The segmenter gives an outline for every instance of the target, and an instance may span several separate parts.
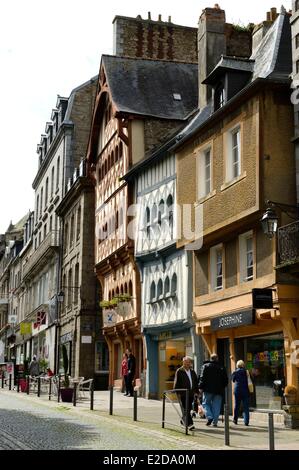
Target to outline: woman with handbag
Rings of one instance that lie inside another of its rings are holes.
[[[249,372],[245,368],[244,361],[240,360],[237,363],[237,369],[233,372],[232,377],[232,382],[235,384],[234,389],[234,395],[235,401],[233,422],[236,424],[238,423],[238,419],[240,406],[242,401],[243,406],[244,418],[244,422],[245,426],[249,426],[249,396],[250,392],[249,388],[249,379],[252,387],[253,385],[250,376]]]

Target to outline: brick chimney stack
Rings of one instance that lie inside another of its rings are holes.
[[[212,94],[211,89],[205,85],[202,85],[202,82],[214,68],[219,61],[221,55],[226,53],[226,37],[225,32],[226,18],[225,11],[220,8],[219,4],[215,4],[214,8],[205,8],[202,13],[199,19],[198,32],[198,53],[199,75],[199,108],[201,109],[205,107],[210,99]]]

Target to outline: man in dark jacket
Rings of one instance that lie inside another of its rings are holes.
[[[194,396],[198,391],[198,380],[197,375],[193,369],[191,369],[192,363],[192,358],[187,356],[183,358],[183,366],[176,371],[174,383],[174,389],[185,389],[189,390],[188,410],[186,407],[186,392],[178,393],[178,396],[183,414],[183,420],[181,420],[181,424],[186,423],[186,416],[187,418],[187,423],[190,430],[194,430],[193,420],[192,420],[190,412],[192,408],[192,404],[194,400]]]
[[[203,405],[207,419],[207,426],[213,423],[213,427],[217,427],[219,417],[221,409],[225,388],[228,384],[228,377],[225,368],[219,364],[217,354],[212,354],[210,361],[205,362],[202,368],[199,384],[199,388],[203,393]]]
[[[127,376],[128,392],[128,396],[134,397],[133,388],[133,381],[135,376],[136,368],[136,359],[134,355],[133,354],[131,349],[127,349],[126,352],[128,356],[128,372]]]

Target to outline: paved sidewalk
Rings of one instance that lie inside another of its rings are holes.
[[[161,428],[162,416],[162,402],[160,401],[137,398],[137,422],[133,422],[133,398],[124,396],[119,392],[113,392],[113,416],[109,416],[109,407],[110,395],[109,391],[96,391],[94,395],[94,411],[90,411],[90,403],[88,399],[80,400],[75,407],[68,403],[57,402],[57,397],[52,397],[51,402],[44,392],[39,399],[35,393],[25,394],[0,388],[0,393],[18,395],[20,399],[35,401],[46,406],[58,408],[64,411],[68,410],[79,414],[84,413],[94,418],[107,419],[127,424],[128,428],[135,427],[140,428],[140,432],[148,432],[154,434],[160,434],[162,438],[174,438],[182,441],[182,449],[186,449],[186,443],[190,449],[231,449],[264,450],[269,448],[269,441],[267,419],[267,415],[251,414],[250,427],[243,426],[241,418],[239,425],[234,425],[230,419],[230,447],[225,447],[224,434],[224,424],[220,420],[218,428],[207,427],[204,420],[195,417],[194,424],[197,429],[186,437],[183,427],[179,424],[180,418],[178,403],[166,403],[166,420],[165,429]],[[299,430],[285,430],[281,423],[275,423],[275,449],[281,449],[299,450]]]

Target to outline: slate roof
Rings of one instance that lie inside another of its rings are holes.
[[[218,64],[206,80],[210,83],[209,78],[213,81],[218,73],[217,69],[227,69],[244,72],[248,72],[251,70],[252,74],[249,78],[249,82],[245,89],[247,89],[257,81],[262,79],[269,80],[282,81],[288,83],[290,79],[289,77],[292,71],[292,61],[291,34],[290,17],[283,8],[280,14],[262,40],[254,54],[248,59],[244,59],[222,56]],[[187,140],[213,115],[213,111],[212,104],[210,102],[208,106],[198,112],[190,123],[178,134],[177,143],[173,148],[174,149],[181,143]],[[241,94],[246,90],[242,89],[239,94]],[[222,108],[222,112],[227,105],[229,102]],[[215,112],[221,112],[221,109]]]
[[[168,62],[156,60],[135,59],[113,56],[103,55],[102,60],[113,101],[119,111],[130,114],[155,117],[164,119],[177,120],[183,120],[198,106],[198,68],[197,64],[192,64],[176,62]],[[181,95],[181,100],[174,99],[174,94]]]

